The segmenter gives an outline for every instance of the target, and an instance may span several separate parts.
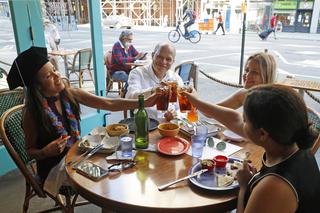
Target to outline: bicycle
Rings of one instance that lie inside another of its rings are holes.
[[[180,27],[181,23],[180,21],[179,21],[177,26],[175,30],[170,31],[168,34],[168,38],[171,42],[175,43],[178,42],[181,36],[188,40],[192,43],[198,43],[201,39],[201,33],[199,31],[195,30],[193,30],[189,32],[189,36],[185,36],[184,32],[183,34],[181,29]]]

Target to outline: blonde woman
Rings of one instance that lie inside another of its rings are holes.
[[[248,89],[249,89],[256,85],[273,83],[276,78],[276,62],[273,56],[268,53],[260,52],[256,53],[248,58],[245,65],[245,71],[243,75],[244,88],[239,90],[224,100],[218,103],[218,105],[234,109],[240,108],[243,104]]]

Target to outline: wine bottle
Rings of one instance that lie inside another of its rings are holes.
[[[134,116],[135,128],[135,147],[139,149],[143,149],[148,148],[149,140],[149,120],[147,112],[144,107],[144,95],[140,95],[138,96],[139,102],[139,108],[137,112],[136,112]]]

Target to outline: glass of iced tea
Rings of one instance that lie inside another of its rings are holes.
[[[170,97],[171,92],[170,87],[171,86],[160,85],[162,86],[157,87],[156,92],[160,95],[157,100],[157,110],[162,111],[166,111],[168,108]]]
[[[192,108],[191,104],[188,99],[185,95],[182,95],[182,92],[187,91],[187,92],[191,92],[192,90],[192,88],[186,85],[184,87],[178,88],[178,95],[180,111],[183,112],[191,111],[191,106]]]
[[[177,82],[173,81],[169,81],[165,83],[169,86],[170,86],[171,90],[171,93],[170,102],[173,103],[177,102]]]

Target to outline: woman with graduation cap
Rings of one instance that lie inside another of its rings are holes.
[[[27,88],[26,98],[23,119],[23,126],[27,150],[30,158],[35,158],[37,162],[37,172],[43,182],[52,174],[55,169],[61,171],[61,165],[63,165],[63,158],[66,154],[68,150],[67,144],[71,144],[80,139],[80,110],[79,103],[93,108],[116,111],[138,108],[138,100],[116,99],[110,99],[97,96],[77,88],[67,88],[60,76],[60,74],[48,60],[47,49],[33,46],[20,54],[14,61],[7,77],[8,84],[10,89],[22,86]],[[146,106],[151,106],[155,104],[158,95],[154,95],[145,100]],[[56,189],[50,193],[56,194],[61,184],[58,184]]]

